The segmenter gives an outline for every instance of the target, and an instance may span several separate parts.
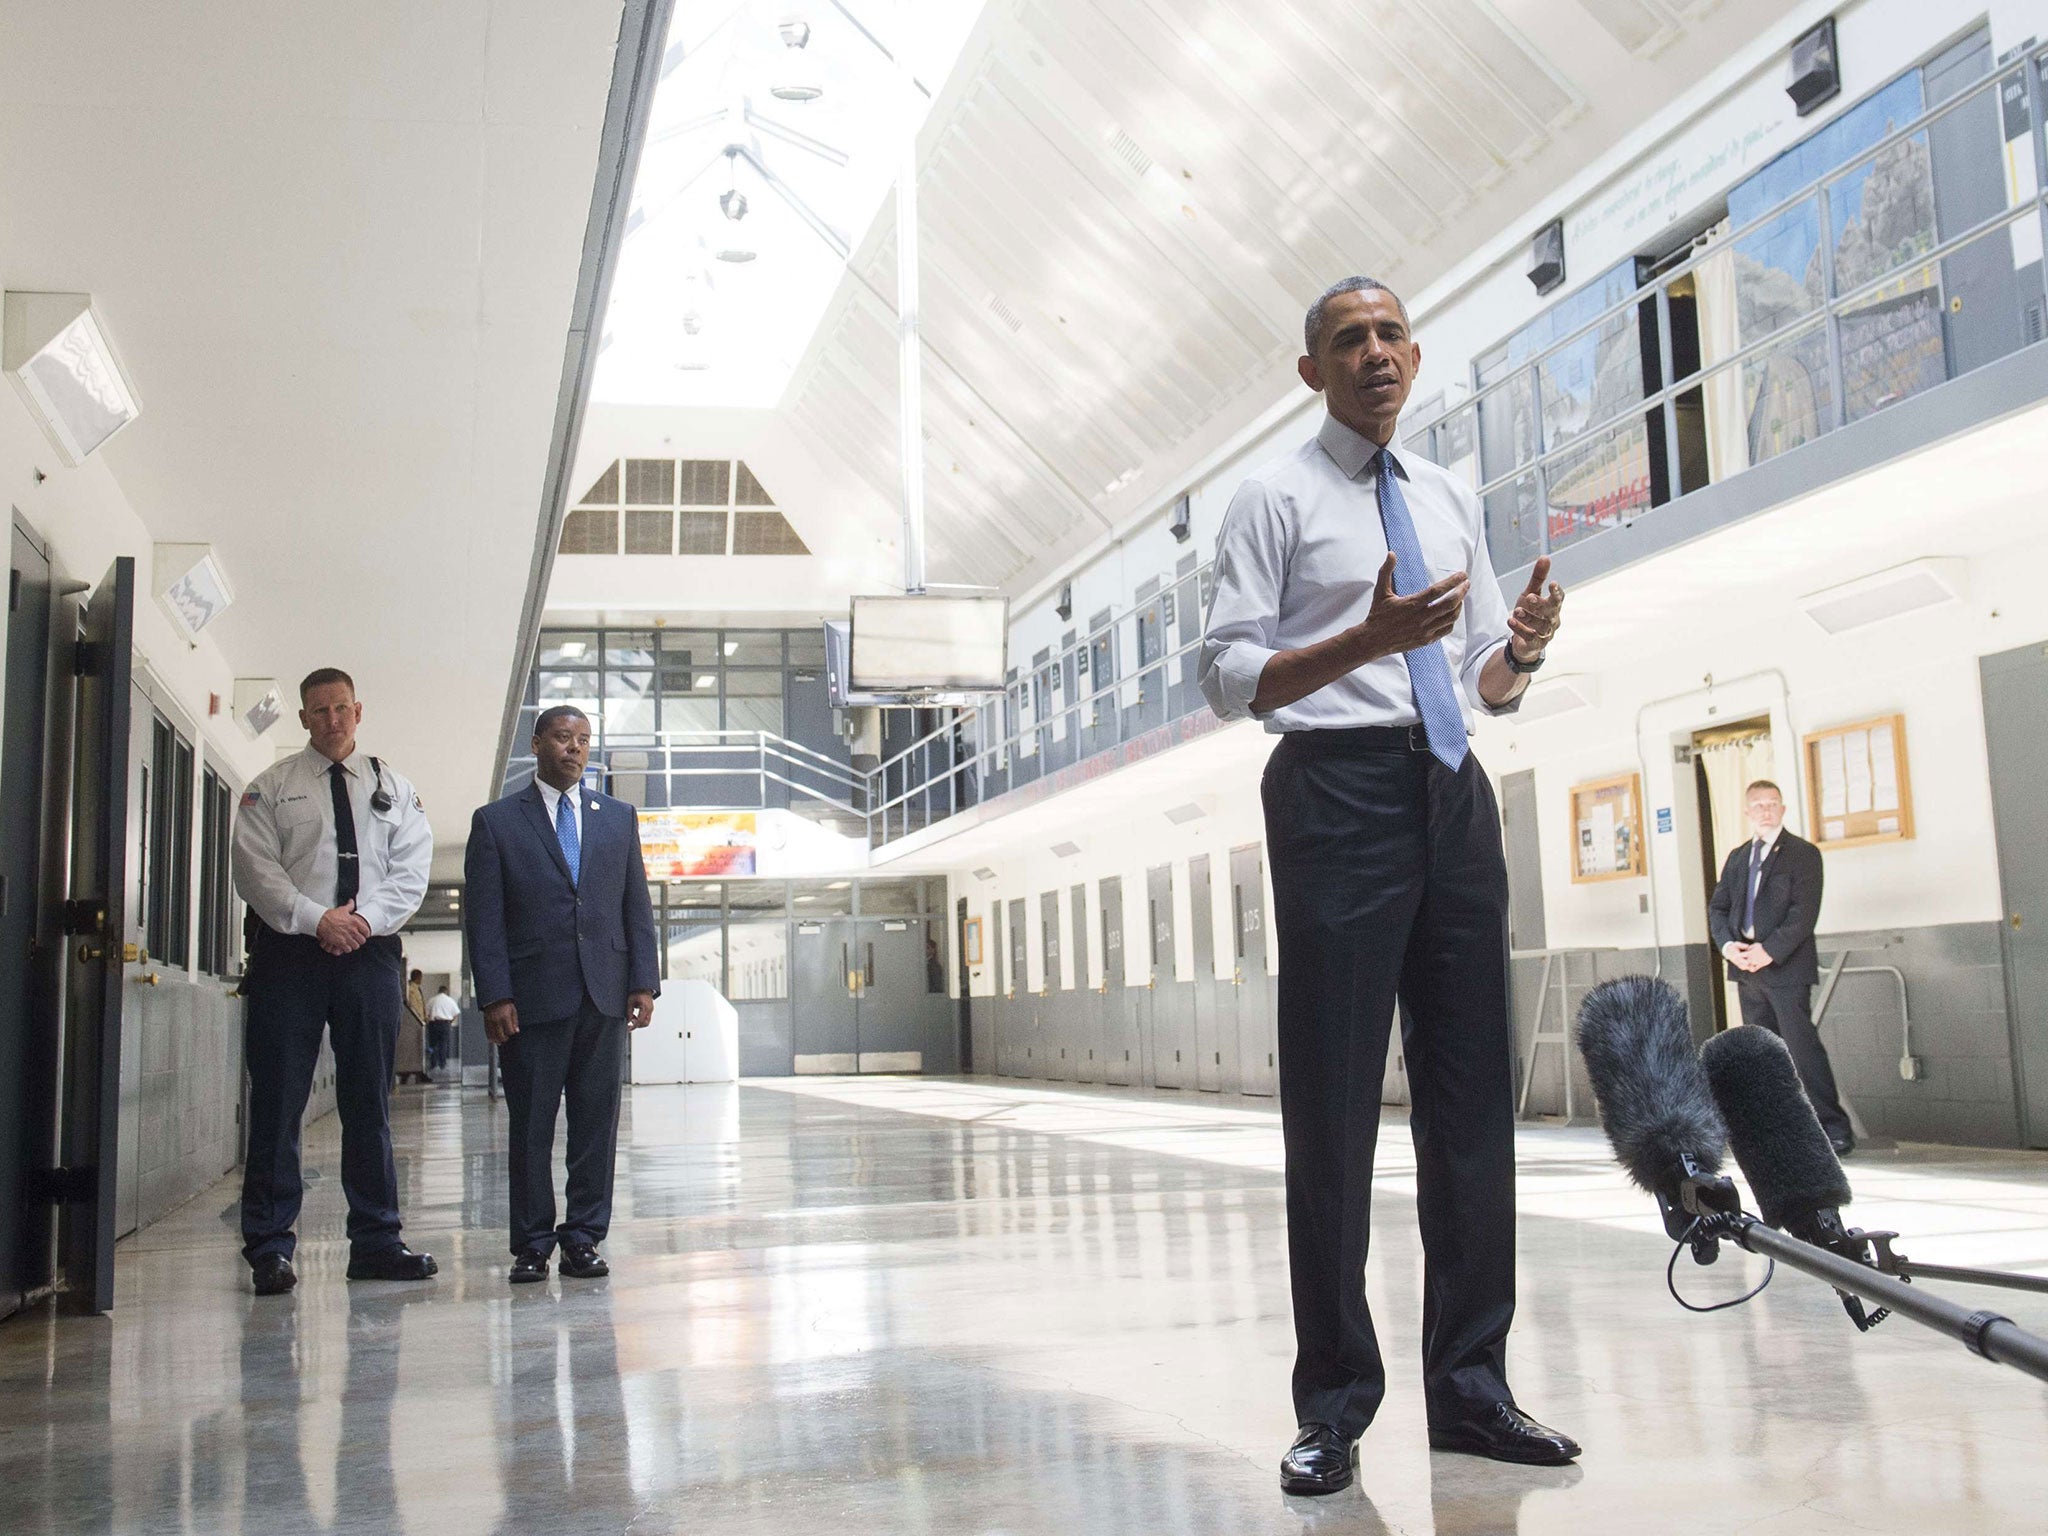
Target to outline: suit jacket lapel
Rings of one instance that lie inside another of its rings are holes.
[[[530,823],[564,879],[571,880],[569,868],[553,826],[547,815],[544,798],[537,783],[532,783],[520,796],[521,803]]]

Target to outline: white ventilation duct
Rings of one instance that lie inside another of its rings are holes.
[[[1529,688],[1513,718],[1520,724],[1597,706],[1598,686],[1595,676],[1580,674],[1562,674],[1535,683]]]

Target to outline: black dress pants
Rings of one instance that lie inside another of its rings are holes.
[[[611,1213],[626,1031],[625,1020],[599,1013],[586,997],[582,1011],[574,1017],[538,1023],[525,1023],[499,1049],[508,1109],[509,1216],[511,1249],[515,1256],[533,1247],[550,1252],[557,1243],[601,1243],[607,1235]],[[553,1171],[554,1135],[558,1108],[567,1100],[567,1175],[565,1215],[557,1229]]]
[[[1425,1259],[1422,1348],[1427,1415],[1442,1424],[1509,1397],[1504,1349],[1516,1302],[1512,1042],[1507,993],[1507,882],[1496,801],[1478,762],[1469,756],[1454,774],[1426,752],[1372,745],[1385,735],[1317,731],[1288,734],[1271,756],[1262,784],[1279,944],[1278,1046],[1292,1296],[1298,1344],[1292,1386],[1298,1422],[1323,1422],[1355,1437],[1371,1422],[1384,1396],[1385,1371],[1364,1289],[1374,1156],[1391,1021],[1399,998],[1417,1169],[1418,1220]]]
[[[1811,1018],[1811,987],[1771,987],[1738,983],[1737,988],[1744,1024],[1769,1030],[1783,1040],[1824,1131],[1834,1142],[1853,1140],[1853,1126],[1840,1102],[1827,1051]]]
[[[337,1105],[342,1127],[341,1179],[348,1204],[347,1232],[354,1257],[395,1249],[401,1243],[398,1187],[389,1129],[388,1100],[403,994],[403,959],[397,936],[376,937],[349,955],[329,955],[313,937],[263,931],[258,941],[249,976],[245,1055],[250,1084],[248,1139],[242,1206],[244,1256],[252,1263],[270,1252],[292,1256],[303,1194],[300,1133],[324,1031],[333,1043]]]

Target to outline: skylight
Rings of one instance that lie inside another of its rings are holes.
[[[628,404],[771,407],[778,402],[822,317],[823,310],[893,185],[905,135],[921,124],[975,22],[982,0],[678,0],[613,284],[593,389],[596,400]],[[908,90],[891,55],[906,28],[917,89]]]

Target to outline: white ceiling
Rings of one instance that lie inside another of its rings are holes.
[[[318,664],[354,672],[366,706],[365,741],[418,781],[443,844],[460,845],[471,809],[489,782],[528,573],[621,16],[621,0],[356,0],[341,4],[216,0],[168,6],[70,0],[0,7],[0,278],[9,288],[90,291],[145,405],[141,418],[102,452],[155,539],[212,542],[231,577],[238,602],[209,630],[239,673],[294,680]]]
[[[1334,277],[1367,270],[1414,294],[1489,242],[1785,14],[1773,0],[1258,0],[991,0],[923,132],[920,190],[932,577],[1025,589],[1088,543],[1176,495],[1194,463],[1290,393],[1303,308]],[[892,237],[885,207],[841,284],[782,406],[797,428],[891,500],[896,484]]]

